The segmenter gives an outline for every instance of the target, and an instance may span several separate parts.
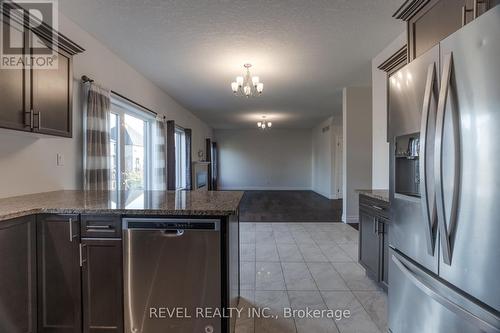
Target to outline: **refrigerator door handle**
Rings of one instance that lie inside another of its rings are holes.
[[[443,175],[443,140],[445,121],[446,109],[452,76],[453,58],[451,53],[445,56],[445,57],[437,110],[434,162],[436,201],[439,230],[444,263],[451,266],[452,256],[452,246],[451,235],[455,229],[457,208],[459,184],[460,164],[460,148],[457,117],[452,118],[453,122],[454,162],[455,167],[452,192],[452,200],[449,221],[448,225],[446,220]]]
[[[480,327],[482,331],[490,333],[500,333],[500,318],[492,313],[483,309],[480,305],[476,304],[460,295],[451,295],[456,298],[460,298],[461,305],[442,295],[450,295],[455,292],[446,287],[445,293],[439,286],[435,286],[432,282],[427,281],[435,278],[431,277],[428,279],[421,277],[427,274],[408,261],[396,252],[392,252],[392,260],[396,266],[417,288],[450,311],[470,322],[473,322],[475,326]],[[435,284],[442,284],[438,280]]]
[[[434,245],[435,241],[434,232],[434,228],[437,217],[435,202],[435,193],[429,193],[427,178],[427,134],[429,125],[431,101],[435,90],[436,74],[435,64],[434,62],[428,66],[427,77],[424,95],[421,120],[420,141],[420,186],[421,199],[426,232],[425,233],[426,236],[427,250],[430,255],[434,255]]]

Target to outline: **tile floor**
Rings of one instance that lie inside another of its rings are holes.
[[[246,314],[248,309],[270,308],[268,313],[279,318],[253,318],[243,315],[237,320],[236,333],[242,333],[289,332],[308,333],[336,332],[345,333],[378,333],[387,331],[387,296],[375,283],[366,276],[363,268],[357,263],[358,251],[358,231],[342,223],[260,223],[241,223],[240,245],[241,265],[240,269],[241,283],[241,295],[240,306],[246,309],[242,313]],[[334,318],[284,318],[284,308],[298,309],[337,310],[349,310],[351,317],[338,320]]]

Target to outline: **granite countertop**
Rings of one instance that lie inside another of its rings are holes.
[[[0,221],[18,217],[40,213],[69,214],[77,214],[81,213],[92,214],[119,214],[142,215],[195,215],[226,216],[234,214],[238,211],[239,203],[244,193],[240,191],[117,191],[101,191],[97,192],[76,190],[68,191],[60,191],[48,192],[0,199]]]
[[[387,202],[389,202],[389,190],[381,189],[361,189],[356,191],[359,193],[365,195],[369,197]]]

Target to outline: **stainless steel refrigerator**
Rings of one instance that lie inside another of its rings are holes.
[[[392,333],[411,333],[500,332],[500,6],[496,6],[440,43],[393,75],[389,81],[390,93],[389,131],[391,140],[390,186],[391,220],[389,239],[391,250],[389,269],[389,328]]]

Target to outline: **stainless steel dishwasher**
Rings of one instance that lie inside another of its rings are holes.
[[[211,219],[177,219],[123,218],[124,277],[125,299],[125,333],[160,333],[173,332],[186,333],[199,332],[216,333],[221,331],[221,318],[204,318],[196,314],[199,308],[221,308],[221,268],[220,221]]]

